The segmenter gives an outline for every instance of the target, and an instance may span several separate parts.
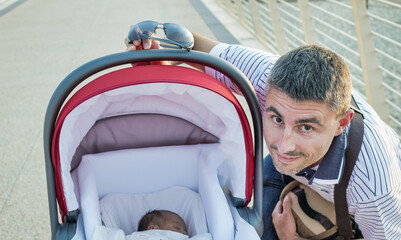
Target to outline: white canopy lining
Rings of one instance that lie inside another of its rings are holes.
[[[223,164],[219,171],[234,197],[245,199],[246,173],[246,161],[244,137],[242,126],[236,110],[232,104],[223,97],[211,91],[196,86],[173,83],[149,83],[115,89],[98,95],[84,102],[71,111],[65,119],[60,133],[59,144],[61,171],[64,193],[66,200],[68,211],[78,209],[79,205],[74,190],[74,181],[71,172],[71,163],[74,153],[84,137],[97,120],[109,117],[130,114],[151,113],[175,116],[186,120],[218,137],[220,141],[220,149],[225,153],[225,158],[233,160]]]

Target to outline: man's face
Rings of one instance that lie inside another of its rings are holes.
[[[273,160],[274,165],[279,172],[290,175],[294,174],[307,167],[316,165],[328,151],[334,137],[342,132],[343,128],[341,118],[337,117],[336,112],[330,109],[329,104],[311,101],[297,102],[289,97],[284,93],[272,87],[266,95],[266,111],[263,118],[264,134],[266,143]]]

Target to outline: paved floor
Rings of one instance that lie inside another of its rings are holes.
[[[50,239],[48,212],[46,181],[44,165],[42,133],[44,116],[49,99],[59,82],[73,70],[84,63],[99,57],[125,50],[123,40],[131,24],[144,20],[157,20],[163,22],[175,22],[186,26],[191,30],[224,41],[240,42],[249,46],[258,46],[240,27],[211,0],[198,1],[176,0],[165,1],[161,0],[144,1],[120,0],[72,0],[68,1],[54,0],[20,0],[20,4],[16,4],[0,15],[0,185],[0,239]]]

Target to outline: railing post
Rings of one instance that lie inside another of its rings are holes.
[[[280,11],[277,4],[277,0],[268,0],[268,4],[270,15],[272,21],[272,25],[276,43],[277,49],[276,47],[277,51],[280,55],[282,55],[288,51],[288,44],[285,33],[283,29],[282,23],[280,15]]]
[[[310,9],[309,2],[309,0],[298,0],[299,7],[300,11],[300,15],[302,22],[304,33],[305,40],[306,44],[317,44],[318,42],[318,36],[316,31],[315,30],[314,23]]]
[[[352,0],[352,8],[355,21],[355,24],[361,63],[365,85],[366,95],[369,103],[386,123],[390,122],[389,112],[385,97],[384,87],[382,83],[382,74],[378,64],[370,24],[365,1],[356,0]]]
[[[266,42],[267,40],[261,19],[261,17],[259,13],[257,2],[256,0],[250,0],[249,2],[252,19],[254,28],[254,32],[255,37],[262,41],[262,42]]]
[[[242,5],[242,0],[235,0],[236,10],[237,16],[239,23],[245,27],[245,28],[250,29],[248,25],[248,21],[245,15],[245,12]]]
[[[220,4],[222,4],[228,13],[234,18],[235,18],[232,5],[231,0],[219,0]]]

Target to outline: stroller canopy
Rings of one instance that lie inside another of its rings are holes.
[[[74,181],[74,172],[84,154],[116,150],[127,148],[136,148],[169,145],[194,144],[218,142],[227,159],[219,169],[222,183],[227,186],[233,197],[249,202],[252,196],[254,168],[252,134],[245,112],[235,96],[219,82],[206,74],[186,67],[157,65],[147,65],[120,69],[101,75],[82,87],[69,98],[60,111],[56,123],[52,143],[52,158],[54,170],[57,198],[61,213],[64,217],[68,212],[79,208]],[[136,123],[134,127],[127,123]]]

